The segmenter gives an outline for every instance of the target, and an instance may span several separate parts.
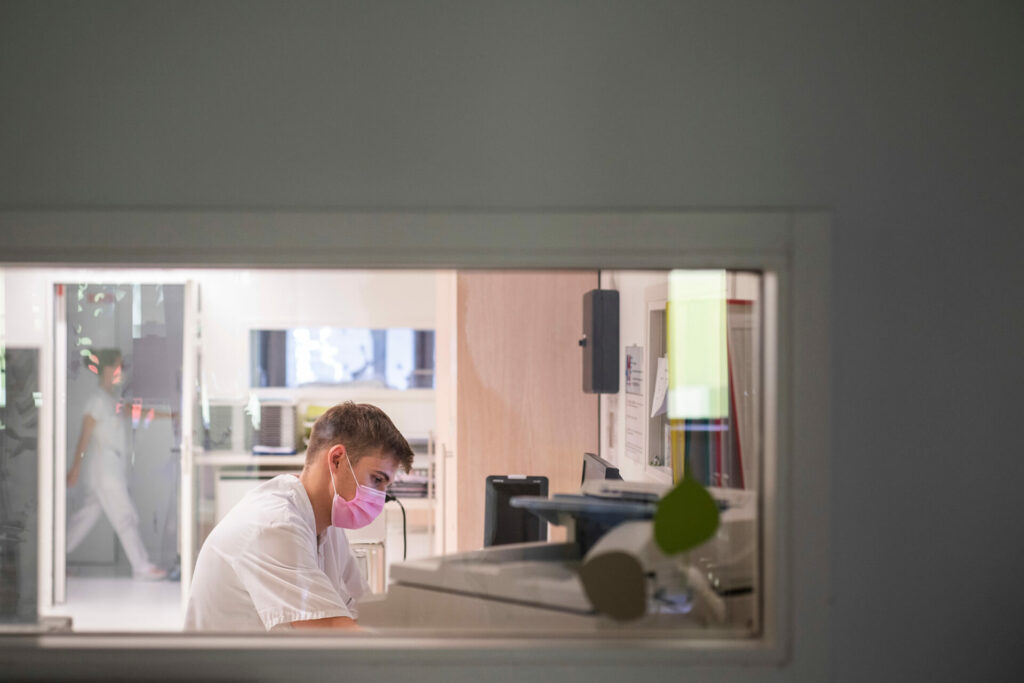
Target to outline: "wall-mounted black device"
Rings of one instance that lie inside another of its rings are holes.
[[[617,393],[619,389],[619,294],[618,290],[596,289],[585,293],[583,300],[583,337],[578,341],[583,351],[582,385],[584,393]]]

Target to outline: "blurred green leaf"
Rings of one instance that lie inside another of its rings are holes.
[[[706,489],[690,477],[684,477],[676,487],[660,500],[654,518],[654,535],[656,543],[665,554],[670,555],[690,550],[710,539],[717,530],[719,523],[719,513],[717,504]]]

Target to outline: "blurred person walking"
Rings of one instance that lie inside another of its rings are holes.
[[[95,354],[99,385],[86,402],[79,439],[75,450],[74,461],[67,477],[68,487],[74,487],[81,479],[86,488],[84,504],[71,516],[68,524],[67,551],[72,552],[85,538],[103,514],[109,520],[131,564],[134,579],[159,580],[166,578],[166,571],[151,563],[138,527],[139,517],[128,490],[126,477],[127,459],[126,455],[128,410],[119,408],[114,392],[121,379],[122,355],[118,349],[102,349]]]

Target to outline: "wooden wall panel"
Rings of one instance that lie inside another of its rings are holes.
[[[598,286],[597,271],[489,272],[460,271],[457,277],[457,376],[458,550],[468,550],[482,547],[485,479],[488,475],[519,474],[548,476],[551,493],[578,491],[583,452],[598,452],[598,395],[583,394],[581,372],[582,294]]]

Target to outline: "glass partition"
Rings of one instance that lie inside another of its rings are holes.
[[[39,377],[39,352],[35,349],[4,348],[0,354],[0,622],[33,623],[37,621],[37,547],[39,530],[37,500],[39,461],[39,416],[41,400]]]
[[[290,281],[290,297],[245,302],[246,291],[273,289],[273,272],[175,270],[179,281],[244,282],[244,288],[203,287],[203,306],[190,324],[183,285],[102,283],[102,272],[77,283],[56,273],[17,279],[13,296],[54,297],[53,350],[67,389],[53,397],[63,411],[65,462],[48,455],[67,483],[68,602],[56,600],[46,613],[73,616],[72,630],[128,629],[143,592],[160,602],[166,620],[148,622],[154,630],[180,631],[182,623],[180,583],[193,579],[194,560],[215,530],[260,486],[302,473],[312,424],[328,407],[347,401],[375,404],[387,413],[416,451],[412,474],[398,478],[376,524],[345,532],[344,546],[369,586],[350,611],[376,634],[607,634],[626,637],[757,638],[762,632],[765,598],[763,540],[764,444],[776,438],[765,415],[765,370],[776,361],[765,353],[767,305],[776,297],[773,280],[761,272],[738,270],[607,270],[597,271],[422,271],[412,286],[384,287],[364,273],[363,299],[326,310],[317,293],[331,290],[316,279],[345,278],[345,272],[325,271]],[[504,502],[548,524],[547,542],[483,548],[484,488],[488,475],[545,477],[548,496],[514,496]],[[617,361],[618,391],[598,395],[585,393],[581,350],[585,294],[595,289],[617,292],[618,305],[607,328]],[[180,457],[185,338],[197,339],[195,383],[194,458]],[[77,598],[124,605],[94,623],[74,610]],[[608,475],[581,483],[586,453]],[[179,516],[180,481],[192,482]],[[108,467],[87,471],[86,462],[105,459]],[[383,282],[397,273],[379,270],[371,276]],[[19,582],[18,600],[34,601]],[[391,311],[371,319],[364,311]]]

